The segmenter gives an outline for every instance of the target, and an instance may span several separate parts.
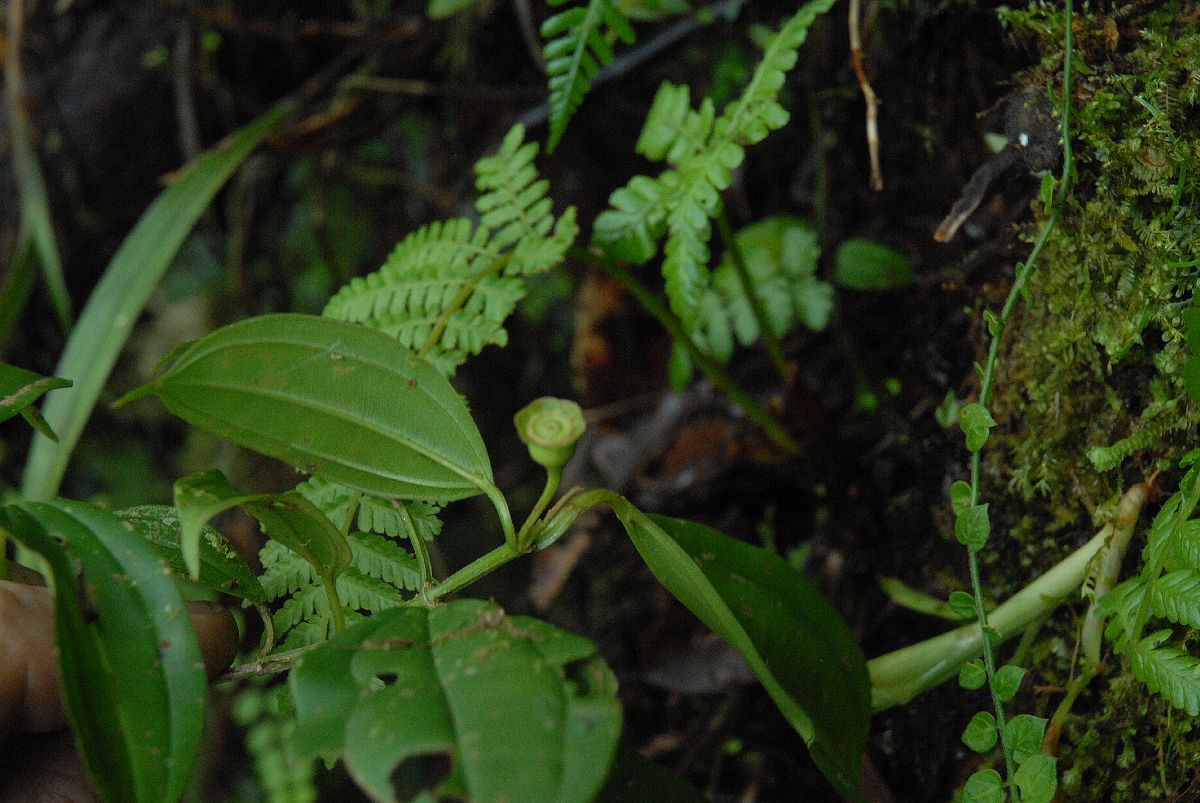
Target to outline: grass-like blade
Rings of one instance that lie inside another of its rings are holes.
[[[22,483],[23,497],[47,500],[56,494],[70,457],[115,362],[145,303],[187,236],[219,190],[235,170],[293,109],[294,102],[283,102],[195,160],[176,181],[156,198],[118,249],[83,310],[56,369],[58,375],[71,377],[76,384],[68,391],[51,397],[43,412],[51,428],[60,436],[57,444],[44,436],[34,439]]]

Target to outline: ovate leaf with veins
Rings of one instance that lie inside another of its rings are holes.
[[[352,776],[376,801],[408,800],[425,796],[522,803],[592,801],[608,773],[622,722],[615,680],[589,641],[531,618],[506,616],[494,603],[462,599],[429,609],[412,607],[386,611],[361,622],[303,656],[288,680],[297,709],[297,729],[293,746],[299,756],[343,757]]]
[[[128,395],[125,400],[157,394],[171,411],[197,426],[253,450],[356,489],[386,497],[451,500],[495,491],[489,461],[481,438],[461,397],[432,365],[399,347],[392,338],[362,326],[309,315],[282,314],[257,317],[219,329],[179,352],[173,364],[151,382]]]

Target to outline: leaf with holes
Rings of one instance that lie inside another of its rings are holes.
[[[303,657],[288,679],[299,718],[294,746],[298,756],[343,756],[350,774],[375,800],[409,800],[423,793],[477,800],[590,802],[605,781],[614,755],[622,717],[614,677],[589,641],[528,617],[508,617],[495,603],[461,599],[433,608],[396,608],[361,621]]]

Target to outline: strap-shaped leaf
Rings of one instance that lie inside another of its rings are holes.
[[[343,755],[353,777],[375,800],[413,799],[423,792],[479,800],[584,802],[592,800],[609,771],[622,719],[614,678],[590,642],[528,617],[508,617],[493,603],[463,599],[433,608],[398,608],[367,618],[304,656],[288,680],[297,708],[298,725],[294,747],[298,755]]]
[[[145,541],[111,513],[77,502],[57,501],[50,503],[25,503],[0,509],[0,524],[22,544],[45,558],[56,594],[55,617],[66,707],[78,739],[89,776],[103,798],[110,801],[150,801],[179,800],[198,752],[205,706],[206,682],[199,648],[184,603],[163,562]],[[72,570],[71,560],[81,565],[81,577]]]
[[[436,369],[383,334],[362,326],[310,315],[284,314],[253,318],[221,328],[184,349],[165,372],[121,401],[157,394],[172,412],[197,426],[245,447],[354,488],[385,497],[452,500],[495,491],[489,460],[481,438],[461,397]]]
[[[866,745],[870,706],[869,678],[862,652],[839,614],[804,577],[771,552],[745,544],[702,525],[660,516],[649,517],[622,499],[612,503],[640,554],[662,584],[708,626],[742,654],[786,718],[804,738],[817,765],[843,796],[856,801],[862,798],[857,786],[859,764]]]

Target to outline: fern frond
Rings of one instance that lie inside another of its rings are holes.
[[[363,532],[352,532],[349,539],[353,557],[353,565],[362,575],[380,579],[395,589],[414,591],[418,589],[420,584],[420,576],[415,558],[406,550],[393,541],[375,534]],[[343,598],[346,603],[350,605],[350,600]]]
[[[278,638],[303,622],[319,622],[322,630],[321,638],[324,638],[329,621],[325,595],[318,579],[312,583],[305,585],[293,593],[273,615],[272,622]]]
[[[562,11],[548,18],[541,27],[549,86],[550,131],[546,149],[552,153],[565,131],[568,123],[602,67],[612,63],[613,45],[617,40],[631,45],[636,35],[622,12],[612,0],[588,0],[587,4]],[[551,6],[562,6],[567,0],[550,0]]]
[[[690,107],[690,87],[663,82],[657,91],[634,150],[654,161],[665,161],[676,166],[686,158],[700,152],[705,148],[712,131],[716,111],[710,98],[704,98],[698,111]]]
[[[1133,675],[1143,682],[1150,690],[1161,695],[1174,705],[1194,717],[1200,714],[1200,660],[1178,649],[1158,646],[1171,635],[1169,630],[1163,630],[1146,637],[1135,646],[1130,657],[1130,669]]]
[[[1173,622],[1193,627],[1200,627],[1200,571],[1188,568],[1168,573],[1150,584],[1150,601],[1154,613]]]
[[[627,185],[614,191],[609,198],[611,208],[597,215],[593,227],[593,243],[601,247],[615,259],[635,264],[644,264],[654,256],[666,227],[666,206],[667,190],[661,181],[638,175],[632,178]]]
[[[1173,553],[1176,560],[1184,567],[1200,570],[1200,520],[1192,520],[1183,523],[1178,529],[1174,541],[1174,548]]]
[[[338,593],[346,607],[359,611],[374,613],[400,606],[404,601],[395,588],[382,580],[367,575],[352,567],[338,576],[336,583]]]
[[[275,541],[269,540],[260,551],[259,556],[264,569],[260,579],[267,600],[277,600],[293,594],[302,588],[315,583],[315,577],[311,565],[297,554]]]
[[[790,116],[777,100],[788,72],[796,65],[799,47],[805,42],[809,29],[817,19],[831,8],[836,0],[812,0],[789,19],[765,45],[763,58],[742,94],[727,106],[714,125],[714,138],[749,145],[757,144],[773,131],[786,125]]]
[[[647,156],[667,159],[676,166],[653,179],[638,177],[609,197],[613,210],[598,217],[593,241],[619,259],[627,252],[650,259],[662,228],[636,219],[630,212],[647,206],[645,199],[655,199],[663,209],[668,234],[663,269],[669,303],[689,334],[697,330],[703,290],[708,284],[708,241],[711,235],[710,220],[719,210],[721,194],[732,182],[732,173],[744,160],[744,146],[759,142],[788,121],[788,114],[777,101],[787,73],[796,63],[797,52],[813,22],[833,5],[834,0],[813,0],[791,17],[766,45],[763,58],[742,94],[726,106],[720,117],[711,123],[712,103],[702,103],[699,112],[687,107],[687,93],[667,84],[656,97],[638,145]]]
[[[820,251],[815,232],[808,224],[797,218],[778,216],[765,219],[742,229],[736,235],[753,286],[764,311],[767,324],[776,337],[782,337],[798,322],[815,331],[821,331],[828,321],[833,305],[833,287],[815,276]],[[745,289],[730,255],[726,255],[713,274],[713,280],[700,305],[697,338],[721,362],[730,359],[735,341],[746,347],[758,341],[762,334]]]
[[[476,166],[480,222],[477,228],[466,218],[428,224],[404,238],[377,272],[353,280],[332,297],[323,313],[333,318],[358,322],[386,332],[408,348],[418,351],[448,376],[468,357],[489,345],[505,346],[508,336],[503,324],[527,291],[521,278],[546,271],[561,262],[579,232],[573,207],[555,219],[546,181],[539,178],[533,162],[539,148],[536,143],[523,143],[524,129],[518,125],[508,133],[498,154],[480,160]]]
[[[357,528],[364,532],[381,534],[396,538],[408,537],[396,505],[404,506],[418,533],[428,541],[441,532],[442,523],[438,516],[441,509],[439,505],[425,501],[407,500],[392,500],[363,493],[359,500],[355,521]],[[340,529],[344,526],[349,503],[356,492],[349,488],[321,477],[312,477],[295,488],[298,492],[323,511],[335,526]]]

